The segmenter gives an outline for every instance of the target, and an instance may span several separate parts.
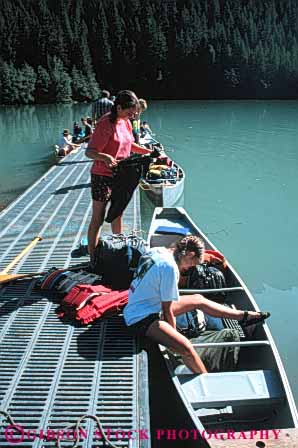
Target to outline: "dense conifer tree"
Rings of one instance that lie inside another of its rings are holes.
[[[52,84],[51,78],[49,74],[45,68],[40,65],[37,68],[36,90],[35,94],[35,98],[37,103],[43,103],[50,102],[51,99],[50,96]]]
[[[64,66],[62,60],[55,56],[53,58],[49,57],[48,62],[49,72],[52,80],[53,92],[54,98],[56,102],[70,102],[72,98],[72,94],[71,79],[70,77],[64,69]]]
[[[18,72],[14,66],[12,62],[8,63],[4,62],[0,67],[1,79],[1,90],[2,88],[1,94],[2,104],[19,104],[18,77]]]
[[[35,103],[35,96],[36,82],[37,76],[33,68],[26,63],[18,70],[18,87],[19,97],[20,103],[25,104]]]
[[[89,97],[89,91],[87,81],[83,73],[74,66],[71,72],[72,84],[72,93],[73,99],[80,102],[85,101],[90,98]]]
[[[260,97],[297,97],[298,47],[298,29],[297,25],[298,7],[296,0],[267,0],[263,2],[254,0],[132,0],[125,2],[118,0],[91,0],[87,3],[82,0],[19,0],[15,2],[0,0],[0,57],[2,70],[0,88],[1,102],[7,104],[38,102],[90,101],[98,95],[100,85],[113,91],[129,87],[146,96],[211,98],[218,97],[253,98],[256,94]]]

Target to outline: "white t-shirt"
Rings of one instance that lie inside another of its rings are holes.
[[[179,279],[179,270],[172,253],[162,247],[152,249],[145,255],[141,257],[136,274],[136,276],[130,286],[128,299],[128,303],[124,309],[124,318],[127,325],[129,326],[143,319],[153,313],[158,313],[162,310],[162,306],[161,302],[178,301],[179,297],[178,283]]]
[[[58,145],[60,149],[64,149],[70,144],[71,144],[72,137],[69,133],[68,136],[62,135],[60,136],[59,140]]]

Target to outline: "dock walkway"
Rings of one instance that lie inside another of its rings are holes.
[[[57,431],[75,423],[76,419],[86,414],[98,415],[105,430],[110,431],[110,440],[120,446],[128,446],[127,432],[143,429],[150,438],[148,392],[147,357],[138,348],[134,339],[126,332],[121,318],[100,319],[93,325],[87,327],[63,322],[56,316],[57,298],[46,295],[36,287],[36,280],[25,280],[3,285],[0,291],[0,409],[10,413],[16,424],[22,426],[24,432],[12,431],[16,440],[22,439],[20,446],[37,448],[54,446],[53,440],[30,436],[30,430],[37,434],[52,429],[54,438]],[[80,151],[62,160],[0,214],[0,270],[4,269],[38,234],[43,238],[15,267],[14,272],[20,273],[45,271],[52,267],[62,268],[79,262],[70,258],[71,252],[86,233],[91,214],[90,179],[90,161]],[[124,215],[125,231],[140,230],[139,196],[136,192]],[[84,448],[104,446],[98,433],[94,439],[94,422],[87,420],[83,425],[85,432],[79,446]],[[0,448],[12,446],[7,431],[7,422],[0,414]],[[134,432],[130,447],[150,447],[150,442],[144,437],[140,441]],[[68,441],[62,446],[72,446],[73,442],[68,435]],[[110,226],[105,226],[104,232],[110,232]],[[123,432],[116,434],[117,429]]]

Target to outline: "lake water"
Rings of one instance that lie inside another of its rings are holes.
[[[298,310],[298,258],[296,252],[298,245],[298,211],[297,207],[298,173],[298,102],[294,101],[203,101],[160,101],[150,102],[148,111],[144,115],[164,147],[172,150],[169,154],[181,164],[186,172],[184,206],[194,220],[233,264],[254,295],[261,309],[271,311],[270,327],[284,363],[297,405],[298,398],[297,354],[298,328],[296,317]],[[0,149],[1,157],[0,180],[0,206],[7,204],[47,170],[54,163],[53,146],[64,126],[72,129],[72,123],[90,112],[90,105],[77,105],[7,107],[0,109]]]

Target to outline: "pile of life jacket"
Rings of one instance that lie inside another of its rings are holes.
[[[102,285],[98,285],[76,284],[62,300],[58,313],[59,317],[65,318],[65,317],[77,320],[82,324],[87,325],[91,323],[95,320],[101,317],[108,312],[109,315],[119,313],[123,307],[127,304],[128,298],[128,290],[122,291],[116,291]]]
[[[133,277],[139,259],[147,250],[146,243],[142,238],[132,234],[124,234],[114,235],[102,237],[95,251],[95,260],[93,266],[88,268],[89,271],[82,269],[77,272],[65,269],[60,269],[52,268],[41,278],[37,286],[42,290],[54,291],[56,296],[61,297],[60,306],[57,310],[59,317],[74,319],[86,325],[107,314],[119,313],[126,304],[128,300],[128,289]],[[87,265],[83,265],[87,269]]]
[[[128,290],[114,290],[110,287],[100,284],[102,277],[98,275],[85,271],[73,272],[63,269],[58,269],[54,268],[49,271],[39,282],[38,286],[41,290],[54,291],[61,299],[59,308],[57,309],[57,313],[60,318],[65,318],[74,319],[85,325],[89,324],[95,320],[101,317],[108,312],[109,314],[119,313],[126,304],[128,300]]]

